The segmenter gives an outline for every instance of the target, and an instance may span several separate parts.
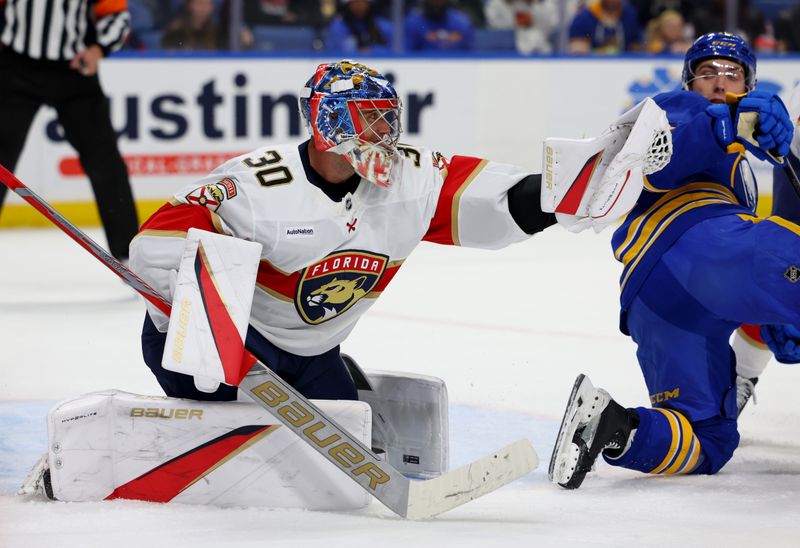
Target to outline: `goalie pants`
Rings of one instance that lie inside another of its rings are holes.
[[[245,345],[256,357],[308,399],[358,400],[355,384],[341,357],[339,345],[321,355],[311,356],[301,356],[289,353],[275,346],[254,329],[249,326]],[[232,386],[221,384],[214,394],[200,391],[196,388],[192,376],[165,370],[161,364],[167,334],[158,331],[150,318],[146,313],[141,339],[144,359],[167,396],[207,401],[231,401],[237,399],[238,389]]]
[[[729,215],[705,220],[688,229],[659,259],[621,320],[638,346],[637,357],[646,382],[653,408],[637,408],[641,421],[630,448],[619,460],[605,459],[611,464],[651,473],[715,473],[727,463],[738,444],[735,372],[735,356],[729,344],[731,334],[741,324],[800,324],[800,280],[791,274],[800,264],[800,227],[776,217],[764,219],[746,215]]]
[[[69,68],[67,63],[31,59],[13,52],[8,48],[0,49],[0,118],[3,123],[3,130],[0,134],[0,163],[13,172],[23,148],[30,127],[39,108],[45,104],[55,108],[66,139],[78,153],[81,164],[89,178],[106,235],[110,253],[119,259],[127,259],[130,242],[138,230],[138,220],[126,166],[117,147],[117,136],[111,124],[108,104],[97,75],[86,77]],[[5,198],[6,187],[0,184],[0,209]]]

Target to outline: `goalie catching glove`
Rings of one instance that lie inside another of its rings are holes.
[[[592,227],[597,232],[615,222],[634,206],[644,186],[644,176],[660,170],[669,162],[673,150],[667,114],[648,97],[625,113],[599,137],[588,139],[546,139],[544,144],[545,182],[541,195],[541,209],[545,212],[555,212],[558,222],[574,233]]]

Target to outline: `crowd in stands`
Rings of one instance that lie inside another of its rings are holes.
[[[522,54],[545,54],[560,51],[575,54],[614,54],[633,51],[654,54],[683,54],[695,38],[708,32],[726,29],[728,1],[724,0],[405,0],[398,6],[388,0],[179,0],[127,0],[133,23],[127,49],[181,51],[245,50],[299,52],[324,51],[346,54],[409,52],[485,51],[490,52],[516,51]],[[800,52],[800,4],[795,0],[737,0],[736,33],[746,38],[759,53]],[[238,29],[237,36],[230,36],[230,28]],[[242,13],[230,14],[238,6]],[[240,24],[231,26],[232,18]]]

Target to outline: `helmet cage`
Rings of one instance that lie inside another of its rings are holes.
[[[388,187],[390,183],[389,175],[397,154],[396,146],[401,132],[400,116],[402,104],[390,82],[381,74],[363,65],[347,60],[335,63],[319,65],[315,73],[307,83],[305,91],[299,100],[300,109],[317,149],[342,154],[361,176],[383,187]]]
[[[310,124],[317,149],[328,150],[353,139],[381,144],[391,156],[396,153],[396,147],[401,131],[400,115],[402,107],[399,99],[350,99],[333,96],[317,95],[310,100]]]

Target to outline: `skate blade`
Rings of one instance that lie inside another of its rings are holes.
[[[17,495],[23,496],[40,495],[45,495],[45,489],[43,483],[43,476],[48,467],[48,453],[41,455],[30,471],[25,480],[17,492]]]
[[[585,422],[586,416],[584,404],[592,400],[596,391],[590,380],[584,374],[580,374],[576,379],[568,401],[551,458],[548,471],[548,476],[551,482],[559,484],[563,486],[569,482],[580,454],[580,448],[573,441],[576,430]]]

